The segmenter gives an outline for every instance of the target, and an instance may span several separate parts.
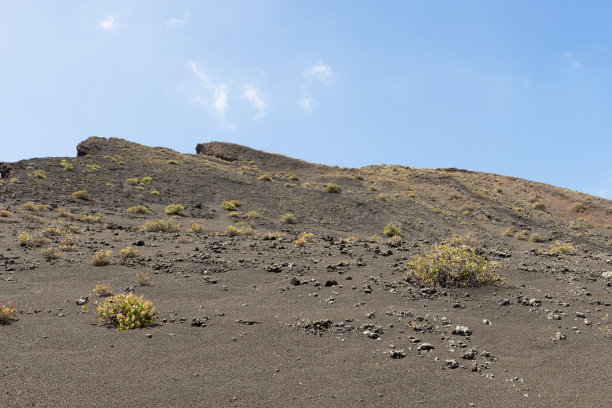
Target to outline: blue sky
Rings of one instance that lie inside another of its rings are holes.
[[[194,154],[196,143],[214,140],[228,141],[321,163],[352,167],[383,163],[425,168],[456,167],[526,178],[612,198],[612,2],[538,1],[280,1],[18,1],[0,0],[0,161],[14,161],[33,157],[74,156],[76,143],[92,135],[120,138]]]

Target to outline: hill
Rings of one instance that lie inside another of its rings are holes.
[[[49,406],[141,404],[146,395],[152,406],[361,406],[405,406],[420,401],[420,406],[605,406],[611,366],[609,317],[612,290],[612,201],[528,180],[458,169],[419,169],[389,164],[348,169],[312,163],[220,141],[198,144],[195,154],[182,154],[166,148],[144,146],[121,139],[92,137],[77,145],[77,157],[40,158],[0,164],[0,302],[16,307],[18,319],[0,327],[7,406],[45,405]],[[406,273],[421,255],[428,255],[437,243],[472,251],[475,257],[500,264],[497,274],[504,279],[489,286],[429,285]],[[115,293],[137,293],[156,305],[156,326],[124,332],[98,324],[97,306],[105,301],[92,290],[101,282],[113,287]],[[107,266],[92,266],[93,257],[105,258],[101,251],[110,251]],[[154,227],[170,228],[171,232],[153,232]],[[175,203],[175,218],[165,212]]]

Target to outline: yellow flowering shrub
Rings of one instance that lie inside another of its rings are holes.
[[[107,325],[119,327],[119,330],[126,330],[149,326],[156,322],[155,309],[150,301],[146,301],[142,296],[138,297],[132,293],[127,294],[120,294],[106,298],[104,302],[97,307],[100,322]]]

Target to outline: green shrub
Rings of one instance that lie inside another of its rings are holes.
[[[300,247],[305,245],[306,244],[315,240],[314,234],[313,233],[309,233],[303,232],[294,243],[294,245]]]
[[[168,159],[167,164],[172,165],[178,165],[179,163],[178,161],[174,160],[169,160]]]
[[[378,243],[382,242],[382,237],[378,235],[373,235],[369,237],[368,240],[373,243]]]
[[[22,204],[22,207],[24,210],[36,212],[49,211],[51,207],[50,205],[46,204],[38,204],[31,201],[29,201]]]
[[[63,169],[65,171],[74,171],[74,166],[66,161],[65,159],[62,159],[60,163],[60,165]]]
[[[253,235],[254,231],[250,228],[243,229],[239,229],[233,226],[228,226],[226,229],[226,235],[230,237],[240,236],[249,235]]]
[[[150,214],[151,212],[146,206],[142,205],[137,205],[135,206],[129,207],[126,211],[128,212],[142,214]]]
[[[262,175],[261,175],[257,178],[260,180],[271,182],[274,180],[270,174],[264,174]]]
[[[152,286],[152,283],[150,279],[150,275],[146,272],[142,271],[136,274],[137,280],[140,286]]]
[[[529,241],[532,242],[543,242],[544,240],[544,238],[538,233],[532,233],[529,238]]]
[[[140,258],[141,254],[139,250],[135,249],[131,246],[126,247],[126,248],[119,251],[119,255],[120,259],[126,261],[124,260],[131,259]]]
[[[300,181],[300,179],[297,175],[293,174],[290,174],[289,176],[289,180],[292,181]]]
[[[165,213],[169,215],[177,215],[181,213],[185,209],[184,206],[183,206],[179,204],[169,204],[165,209]]]
[[[498,262],[489,262],[483,257],[478,256],[475,249],[464,246],[454,246],[450,244],[435,244],[423,255],[417,255],[413,257],[411,263],[406,266],[407,271],[405,275],[407,279],[415,278],[421,285],[437,287],[457,287],[489,285],[503,283],[503,279],[493,272],[500,266]]]
[[[0,325],[5,325],[9,324],[13,321],[17,320],[17,309],[13,307],[12,303],[6,303],[0,302]]]
[[[155,220],[147,221],[145,225],[141,228],[149,232],[157,232],[174,233],[180,231],[180,224],[171,218],[166,218],[161,220]]]
[[[125,180],[127,181],[126,182],[131,185],[139,185],[141,182],[139,178],[129,178]]]
[[[221,205],[221,208],[228,211],[234,211],[239,207],[242,205],[238,200],[231,200],[229,201],[223,201]]]
[[[103,282],[98,282],[98,283],[92,292],[94,294],[99,297],[103,297],[112,296],[114,293],[112,288],[109,283]]]
[[[37,179],[43,179],[43,180],[47,178],[46,172],[43,170],[36,170],[28,174],[29,179],[30,178]]]
[[[387,194],[380,193],[382,194],[378,194],[376,198],[377,200],[385,202],[388,201],[389,197]]]
[[[121,330],[133,329],[152,325],[156,321],[155,310],[152,303],[144,300],[142,296],[138,297],[132,293],[120,294],[109,297],[97,308],[99,316],[99,321],[104,324],[117,327]]]
[[[72,197],[76,199],[86,200],[90,200],[90,196],[88,192],[85,190],[80,190],[72,193]]]
[[[503,236],[512,236],[515,234],[516,230],[517,229],[513,226],[509,226],[509,227],[505,229],[502,233]]]
[[[383,235],[384,235],[388,237],[398,236],[402,237],[403,233],[400,228],[393,224],[394,223],[390,223],[384,227],[383,231]]]
[[[157,190],[152,190],[150,193],[151,195],[158,196],[160,195],[160,192]]]
[[[188,232],[192,233],[199,234],[203,233],[204,229],[203,225],[198,223],[192,222],[189,227]]]
[[[93,266],[99,267],[108,265],[112,262],[111,261],[112,250],[103,250],[99,251],[94,255],[92,259],[91,264]]]
[[[8,218],[13,216],[12,212],[8,210],[0,208],[0,218]]]
[[[533,203],[533,208],[540,211],[544,211],[546,208],[545,204],[543,202],[537,201]]]
[[[149,183],[153,181],[154,180],[150,177],[147,176],[142,178],[142,182]]]
[[[281,222],[288,224],[295,224],[296,222],[296,220],[293,213],[287,213],[281,217]]]
[[[518,240],[526,240],[529,238],[529,234],[530,235],[528,230],[521,230],[521,231],[516,233],[515,236]]]
[[[60,258],[60,253],[58,253],[54,247],[51,247],[43,249],[42,248],[41,252],[44,258],[48,260],[54,260]]]
[[[549,249],[549,253],[552,254],[574,254],[575,252],[575,247],[570,243],[561,243],[560,241],[556,241],[554,244],[550,245]]]
[[[326,192],[331,193],[340,193],[341,191],[341,187],[338,185],[332,183],[328,183],[326,186]]]
[[[262,210],[254,210],[246,213],[246,217],[250,219],[264,219],[265,217]]]

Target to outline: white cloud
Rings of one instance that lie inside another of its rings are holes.
[[[244,86],[243,98],[247,100],[258,112],[254,115],[254,119],[258,119],[264,116],[265,112],[266,104],[260,95],[260,93],[252,84],[248,84]]]
[[[573,52],[569,51],[567,52],[562,53],[562,56],[566,58],[572,57],[573,56]]]
[[[570,51],[568,51],[561,54],[561,56],[566,60],[570,62],[572,67],[575,69],[577,69],[581,68],[581,63],[574,58],[574,53]]]
[[[303,112],[308,113],[308,112],[312,112],[313,106],[313,98],[310,96],[306,96],[303,98],[298,102]]]
[[[187,65],[200,80],[204,88],[208,93],[207,97],[203,97],[198,95],[194,98],[197,102],[211,109],[221,122],[222,125],[228,127],[232,127],[232,125],[227,125],[225,121],[225,116],[229,108],[228,100],[229,89],[227,83],[213,83],[204,72],[198,67],[196,63],[188,60]]]
[[[167,23],[168,26],[173,27],[182,25],[185,21],[185,19],[173,18],[171,18]]]
[[[327,82],[332,78],[333,72],[331,66],[325,64],[320,60],[307,69],[303,71],[303,77],[313,77],[318,79],[323,82]]]
[[[104,19],[105,20],[100,21],[99,26],[100,27],[105,30],[109,31],[115,29],[118,25],[116,17],[112,16],[110,16]]]
[[[576,61],[574,61],[573,64],[572,64],[575,69],[577,69],[581,67],[581,66],[580,62]]]

